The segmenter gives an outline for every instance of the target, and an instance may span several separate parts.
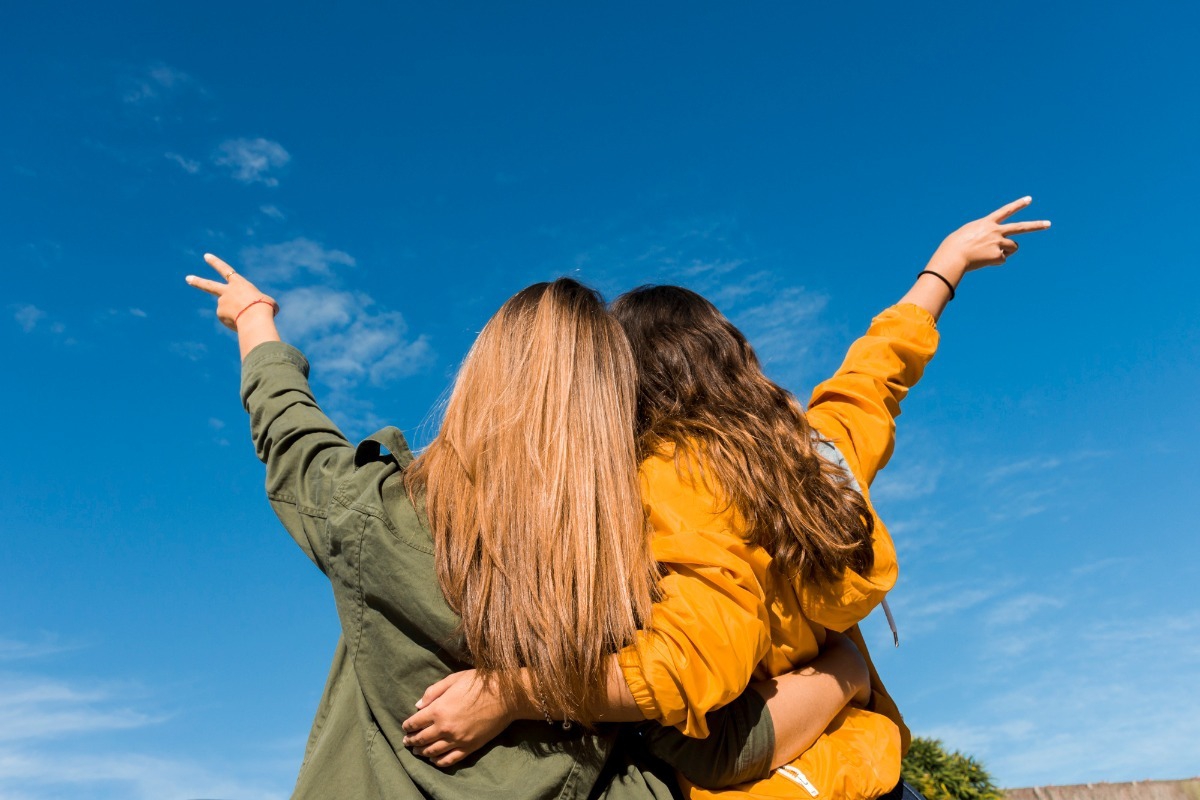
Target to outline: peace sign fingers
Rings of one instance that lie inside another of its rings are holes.
[[[220,323],[236,331],[238,318],[252,307],[261,304],[272,309],[272,314],[278,310],[278,306],[273,299],[263,294],[249,281],[238,273],[226,262],[212,254],[205,254],[204,259],[226,282],[202,278],[189,274],[185,279],[189,285],[212,295],[218,299],[216,313]]]
[[[211,253],[205,253],[203,259],[227,281],[237,274],[235,270],[228,264],[224,261]]]
[[[1050,221],[1046,220],[1039,220],[1037,221],[1026,221],[1003,224],[999,226],[999,231],[1003,236],[1008,237],[1014,235],[1043,230],[1048,229],[1051,225]]]
[[[187,284],[220,298],[229,287],[229,283],[220,283],[216,281],[202,278],[189,274],[185,279]],[[207,253],[202,258],[227,281],[231,281],[238,274],[231,266],[213,254]]]
[[[988,215],[988,218],[998,223],[1002,222],[1029,205],[1032,201],[1031,196],[1026,196],[1005,205]]]
[[[217,281],[201,278],[193,275],[189,275],[184,279],[189,285],[220,298],[229,287],[228,283],[222,283]]]

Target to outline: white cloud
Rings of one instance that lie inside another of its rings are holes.
[[[1096,622],[1074,631],[1065,625],[1023,655],[1021,661],[986,671],[969,707],[956,709],[955,718],[920,727],[919,733],[940,738],[951,748],[962,749],[983,760],[1004,787],[1188,777],[1195,774],[1195,743],[1200,740],[1200,695],[1192,686],[1200,666],[1200,613],[1115,622]],[[981,657],[994,661],[993,653],[981,653]]]
[[[240,254],[242,266],[240,270],[259,286],[268,283],[289,283],[304,274],[327,277],[333,274],[335,267],[356,265],[355,259],[347,253],[336,249],[327,249],[316,241],[301,237],[286,242],[243,249]]]
[[[992,607],[986,618],[988,624],[994,626],[1007,626],[1024,624],[1040,612],[1047,609],[1057,609],[1063,606],[1064,602],[1061,598],[1049,595],[1031,592],[1018,595],[1005,599]]]
[[[896,504],[929,496],[935,492],[941,477],[942,469],[940,465],[932,462],[917,462],[907,461],[889,469],[879,472],[870,490],[871,499],[877,503]]]
[[[14,318],[19,326],[27,333],[32,332],[40,320],[46,316],[44,311],[32,305],[22,305],[17,308],[14,314]]]
[[[734,320],[752,340],[764,363],[798,360],[811,348],[816,319],[827,303],[825,296],[794,286],[774,292],[772,298],[766,302],[735,311]]]
[[[39,674],[0,672],[0,797],[16,800],[49,800],[66,796],[113,800],[159,800],[166,797],[216,797],[276,800],[285,797],[304,743],[289,748],[285,757],[268,744],[240,763],[202,763],[186,751],[171,754],[172,740],[157,727],[167,723],[169,717],[138,708],[152,693],[130,682],[113,683],[78,678],[67,680]],[[28,659],[67,651],[52,634],[33,641],[0,639],[0,660]],[[128,744],[140,739],[146,746]]]
[[[281,220],[285,219],[285,215],[279,208],[272,204],[263,204],[259,209],[264,215],[277,220]]]
[[[634,284],[653,283],[683,285],[705,296],[745,333],[771,378],[787,387],[799,387],[807,383],[826,333],[819,321],[828,297],[790,282],[756,255],[753,243],[743,240],[734,221],[719,218],[682,220],[667,224],[659,228],[611,238],[602,244],[577,252],[573,260],[578,269],[598,276],[597,284],[606,291],[629,288],[615,285],[614,275],[628,275]]]
[[[35,751],[13,748],[0,748],[0,792],[4,797],[23,800],[49,800],[69,796],[84,796],[98,800],[159,800],[170,797],[243,798],[247,800],[282,800],[288,793],[266,787],[263,781],[240,781],[184,758],[166,758],[139,753],[97,749],[93,752]]]
[[[303,237],[284,242],[245,248],[239,253],[239,271],[277,299],[281,309],[277,320],[283,339],[302,348],[313,367],[313,379],[326,387],[320,394],[322,405],[352,433],[383,422],[373,413],[371,402],[355,390],[363,386],[381,386],[394,379],[412,374],[434,361],[428,337],[410,335],[403,315],[382,307],[367,293],[342,290],[330,285],[304,285],[309,277],[336,284],[339,270],[357,265],[352,255]],[[171,346],[177,354],[196,359],[204,353],[178,344]]]
[[[0,638],[0,662],[39,658],[45,656],[73,650],[77,646],[61,643],[56,636],[44,635],[37,641],[33,642]]]
[[[201,167],[200,162],[185,157],[177,153],[171,152],[166,152],[163,157],[175,163],[182,169],[189,174],[194,174],[198,173]]]
[[[992,599],[1001,593],[1006,587],[1000,584],[974,584],[954,583],[912,589],[906,588],[888,597],[902,631],[925,632],[936,629],[943,622],[953,616],[974,608]]]
[[[162,720],[114,703],[111,693],[103,688],[83,689],[53,680],[39,678],[3,677],[0,681],[0,741],[25,741],[98,731],[109,731],[142,727]]]
[[[141,75],[128,80],[122,98],[125,103],[133,105],[141,105],[168,95],[183,88],[196,85],[194,80],[185,72],[160,63],[151,67]]]
[[[208,348],[204,343],[186,341],[188,342],[173,342],[168,345],[168,350],[173,354],[192,361],[199,361],[207,354]]]
[[[273,170],[285,166],[290,160],[290,154],[277,142],[260,137],[255,139],[241,138],[227,140],[219,145],[217,154],[213,158],[214,164],[228,168],[232,177],[237,181],[248,184],[261,183],[270,186],[278,186],[278,179],[268,174]]]
[[[139,318],[145,318],[148,316],[147,312],[139,308],[130,308],[129,313],[133,316]]]
[[[165,797],[219,797],[280,798],[294,764],[280,764],[277,758],[264,770],[262,764],[209,766],[187,757],[152,755],[133,748],[115,749],[114,733],[151,727],[166,722],[166,717],[134,708],[129,700],[146,693],[129,685],[90,685],[80,681],[70,682],[38,675],[0,675],[0,797],[45,800],[66,796],[152,800]],[[1,640],[0,651],[49,654],[44,641],[28,643]],[[229,777],[231,772],[244,774],[277,772],[273,780],[241,780]]]
[[[398,312],[374,309],[374,300],[365,294],[340,291],[325,287],[303,287],[288,291],[279,297],[281,309],[279,325],[286,338],[302,347],[313,366],[314,377],[338,391],[348,390],[363,382],[380,385],[392,379],[414,373],[429,362],[432,354],[426,337],[408,338],[406,322]]]

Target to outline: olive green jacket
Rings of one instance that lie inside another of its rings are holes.
[[[456,632],[458,619],[447,605],[436,581],[431,537],[398,478],[413,458],[399,430],[389,427],[354,447],[317,406],[307,382],[308,366],[301,352],[288,345],[272,341],[256,347],[243,362],[242,393],[258,457],[267,465],[266,490],[273,509],[295,541],[330,580],[342,630],[325,690],[318,708],[293,796],[299,798],[339,799],[426,798],[607,798],[613,800],[670,798],[674,782],[633,761],[632,748],[615,745],[623,730],[613,725],[590,731],[537,722],[518,722],[456,768],[441,771],[402,746],[402,725],[426,687],[452,672],[471,667],[464,644]]]

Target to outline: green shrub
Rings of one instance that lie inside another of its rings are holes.
[[[929,800],[1003,800],[1004,795],[994,784],[986,769],[975,759],[957,752],[948,753],[938,739],[914,738],[902,764],[902,778],[910,784]]]

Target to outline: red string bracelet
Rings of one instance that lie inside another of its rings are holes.
[[[235,316],[234,322],[235,328],[241,316],[254,305],[262,303],[266,303],[272,305],[273,316],[278,314],[279,310],[279,306],[275,301],[265,297],[261,297],[253,301],[245,307]]]

